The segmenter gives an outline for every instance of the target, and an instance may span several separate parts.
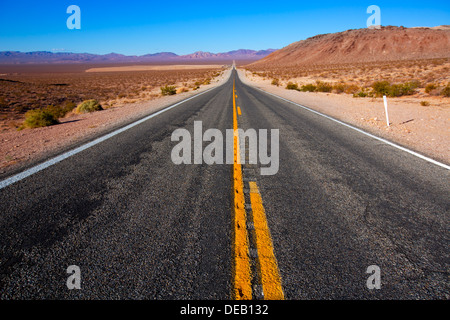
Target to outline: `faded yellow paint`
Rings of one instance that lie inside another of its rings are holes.
[[[284,295],[281,283],[281,278],[279,272],[276,258],[274,254],[273,245],[261,197],[256,182],[249,182],[250,190],[250,198],[252,209],[254,226],[256,237],[256,243],[260,268],[261,278],[264,296],[264,299],[271,300],[284,300]]]
[[[233,80],[233,128],[235,133],[234,138],[233,190],[234,207],[233,212],[233,252],[234,259],[233,272],[233,298],[237,300],[248,300],[252,299],[251,274],[249,252],[249,242],[246,224],[246,219],[245,200],[243,190],[244,186],[240,158],[237,112],[241,116],[241,110],[236,105],[236,100],[235,83]],[[256,182],[249,182],[250,195],[258,256],[264,299],[271,300],[283,300],[284,296],[278,267],[274,252],[273,245],[260,193]]]
[[[233,196],[234,200],[233,217],[233,254],[234,258],[233,273],[233,298],[237,300],[252,300],[251,277],[248,236],[246,226],[246,221],[245,200],[243,190],[244,183],[243,185],[242,171],[239,159],[239,138],[237,135],[237,130],[238,126],[237,122],[235,94],[235,83],[233,80],[233,128],[235,132],[234,141],[234,153],[233,176]]]

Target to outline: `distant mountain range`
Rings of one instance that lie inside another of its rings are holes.
[[[180,55],[170,52],[163,52],[138,56],[130,56],[113,53],[103,55],[84,53],[54,52],[44,51],[27,52],[11,51],[4,51],[0,52],[0,64],[35,64],[66,63],[132,63],[155,62],[197,61],[240,60],[260,60],[276,50],[275,49],[259,50],[259,51],[243,49],[221,53],[213,53],[200,51],[186,55]]]

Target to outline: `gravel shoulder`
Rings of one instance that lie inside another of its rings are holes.
[[[138,102],[110,108],[94,113],[71,116],[60,120],[61,124],[42,128],[18,130],[11,130],[0,132],[0,178],[3,178],[32,164],[41,161],[76,145],[131,122],[137,120],[157,111],[183,100],[222,84],[229,78],[232,70],[226,70],[222,75],[212,80],[211,84],[201,86],[198,90],[180,93],[172,96],[161,97],[148,101]]]
[[[354,98],[349,94],[316,93],[287,90],[283,87],[278,87],[270,84],[270,80],[265,80],[241,69],[237,71],[243,82],[315,110],[360,128],[366,131],[404,146],[422,154],[450,165],[450,128],[449,124],[450,116],[450,99],[439,97],[431,101],[431,105],[426,107],[420,105],[421,98],[414,97],[388,98],[388,104],[390,127],[386,125],[384,106],[382,98]]]

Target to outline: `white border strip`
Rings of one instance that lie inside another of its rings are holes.
[[[226,83],[226,82],[216,87],[211,88],[207,90],[163,109],[121,128],[81,146],[42,163],[22,172],[4,180],[0,182],[0,190],[12,184],[28,177],[51,166],[64,160],[85,150],[121,133],[142,123],[188,101],[206,93],[212,90],[217,88]]]
[[[412,155],[429,162],[446,169],[450,171],[450,166],[425,156],[389,141],[364,131],[358,128],[343,122],[332,117],[294,102],[256,87],[252,86],[254,88],[260,91],[268,94],[285,101],[293,104],[311,112],[321,116],[338,123],[347,127],[363,134],[379,141],[406,152]]]

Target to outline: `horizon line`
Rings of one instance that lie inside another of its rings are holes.
[[[257,50],[251,49],[239,48],[241,49],[236,49],[228,51],[222,52],[217,52],[205,51],[199,50],[191,53],[185,54],[178,54],[174,52],[170,51],[160,51],[152,53],[148,53],[140,55],[136,54],[124,54],[116,52],[102,53],[80,52],[67,51],[61,50],[62,51],[56,50],[37,50],[31,51],[9,50],[0,50],[0,53],[10,52],[15,53],[39,53],[37,52],[56,54],[60,53],[71,54],[88,54],[102,56],[114,54],[129,57],[141,57],[149,55],[153,55],[166,53],[173,54],[179,57],[191,55],[197,53],[221,54],[228,53],[236,51],[245,50],[256,52],[274,50],[272,51],[280,50],[271,48]]]

